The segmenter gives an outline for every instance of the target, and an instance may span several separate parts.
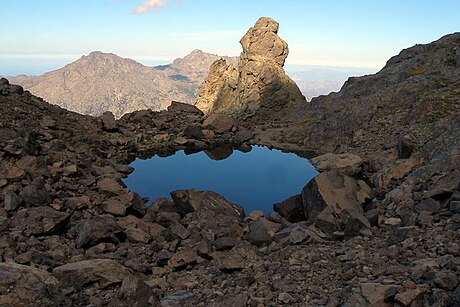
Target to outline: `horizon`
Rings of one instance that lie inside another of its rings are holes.
[[[75,3],[52,0],[44,2],[25,0],[20,2],[6,2],[2,4],[4,25],[0,35],[0,75],[39,74],[60,68],[95,50],[117,54],[124,58],[129,58],[148,66],[152,66],[170,63],[176,58],[183,57],[195,49],[223,56],[237,56],[241,52],[240,39],[260,16],[269,16],[280,23],[279,35],[288,43],[290,52],[285,67],[301,67],[338,68],[376,72],[384,66],[387,60],[401,51],[414,45],[429,43],[445,35],[459,31],[460,25],[456,12],[460,11],[460,1],[444,1],[441,5],[427,1],[405,1],[401,3],[395,0],[383,2],[353,1],[345,3],[338,1],[324,1],[320,2],[293,0],[282,2],[272,0],[264,1],[256,0],[248,2],[237,0],[230,5],[225,2],[200,0],[117,0],[81,1]]]

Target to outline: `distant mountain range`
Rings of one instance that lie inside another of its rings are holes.
[[[7,77],[11,83],[19,84],[34,94],[62,107],[83,114],[97,116],[108,110],[118,117],[130,112],[141,109],[161,110],[166,108],[173,100],[191,103],[195,100],[197,87],[204,81],[210,66],[216,59],[223,58],[235,65],[237,64],[237,57],[229,57],[206,53],[200,50],[195,50],[183,58],[176,59],[170,64],[153,67],[145,66],[133,60],[120,57],[114,54],[95,51],[61,68],[39,76],[21,75]],[[334,91],[338,91],[345,80],[346,76],[341,80],[311,80],[311,76],[307,78],[309,72],[294,72],[294,78],[307,99]],[[322,78],[321,74],[317,77]]]

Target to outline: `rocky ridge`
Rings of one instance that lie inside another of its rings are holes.
[[[133,60],[120,57],[114,54],[95,51],[60,69],[37,76],[20,75],[15,77],[7,77],[11,82],[22,86],[34,94],[71,111],[94,116],[98,116],[106,111],[110,111],[118,118],[127,113],[149,108],[155,111],[166,109],[172,100],[178,100],[190,103],[195,99],[195,93],[198,86],[204,79],[212,62],[221,57],[220,56],[203,52],[199,50],[195,50],[183,58],[174,60],[173,64],[154,67],[145,66]],[[229,57],[223,57],[229,61],[233,60]]]
[[[279,24],[271,18],[262,17],[247,32],[240,41],[243,51],[239,57],[238,66],[228,63],[223,59],[219,59],[212,64],[208,76],[197,92],[197,98],[194,104],[205,113],[223,113],[239,119],[247,119],[257,114],[259,117],[266,118],[281,117],[279,113],[288,108],[294,108],[299,104],[306,103],[305,97],[301,93],[296,84],[284,73],[283,66],[288,53],[288,44],[277,35]]]
[[[450,109],[431,126],[408,121],[406,129],[424,132],[416,135],[382,133],[401,128],[401,121],[390,122],[392,118],[366,124],[380,132],[365,130],[368,142],[346,143],[340,129],[319,147],[313,136],[328,133],[336,126],[321,125],[304,117],[308,110],[294,109],[286,121],[240,122],[220,113],[206,116],[194,106],[175,102],[166,111],[143,110],[127,114],[117,121],[110,112],[99,118],[79,115],[49,104],[1,78],[0,83],[0,202],[0,305],[32,305],[121,306],[125,305],[160,306],[457,306],[459,302],[460,232],[458,153],[458,108]],[[326,153],[311,160],[321,174],[305,186],[298,194],[274,206],[275,212],[265,216],[259,212],[244,214],[241,208],[213,192],[188,190],[173,191],[171,199],[157,199],[148,208],[140,196],[129,191],[120,180],[132,171],[127,164],[135,158],[169,154],[177,150],[209,150],[226,145],[248,150],[248,144],[263,143],[266,136],[273,146],[277,137],[288,149],[313,148]],[[427,87],[424,97],[455,91],[457,64],[450,60],[427,66],[423,76],[407,86],[420,82]],[[442,58],[456,52],[458,35],[452,35],[419,49],[416,59]],[[394,107],[395,102],[384,98],[392,95],[399,82],[379,86],[382,102]],[[365,96],[357,96],[354,104],[348,103],[334,115],[344,119],[349,107],[357,110],[367,101]],[[436,71],[453,82],[439,88],[428,87],[440,78]],[[289,132],[312,141],[306,145],[293,144]],[[391,70],[398,71],[397,66],[405,67],[404,59],[394,58]],[[332,95],[321,99],[329,99],[332,106],[345,103]],[[317,106],[311,110],[325,117],[328,108]],[[458,95],[452,95],[453,106],[458,105]],[[352,95],[349,88],[337,95]],[[406,103],[407,96],[401,95],[401,102]],[[434,132],[435,126],[444,128]]]

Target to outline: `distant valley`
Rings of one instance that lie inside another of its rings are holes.
[[[34,94],[41,97],[50,102],[72,111],[87,115],[98,116],[107,110],[112,112],[117,118],[127,113],[141,109],[151,109],[155,111],[165,109],[173,100],[191,103],[195,100],[197,87],[204,81],[210,66],[217,59],[222,58],[237,66],[237,58],[215,55],[198,50],[194,51],[182,58],[175,59],[171,64],[152,67],[144,65],[133,60],[121,57],[114,54],[95,51],[59,69],[51,71],[39,76],[27,75],[20,75],[7,77],[11,83],[19,84]],[[331,71],[310,70],[290,73],[307,99],[339,90],[347,77],[346,73],[335,72]]]

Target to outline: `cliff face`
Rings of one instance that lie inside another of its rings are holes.
[[[205,81],[198,89],[195,105],[206,113],[214,112],[227,114],[239,119],[246,119],[256,115],[263,118],[272,118],[281,115],[280,111],[307,102],[298,87],[284,72],[283,66],[288,53],[288,44],[277,35],[279,25],[273,19],[262,17],[249,29],[240,42],[243,48],[237,67],[222,60],[218,60],[211,65],[209,74]]]

